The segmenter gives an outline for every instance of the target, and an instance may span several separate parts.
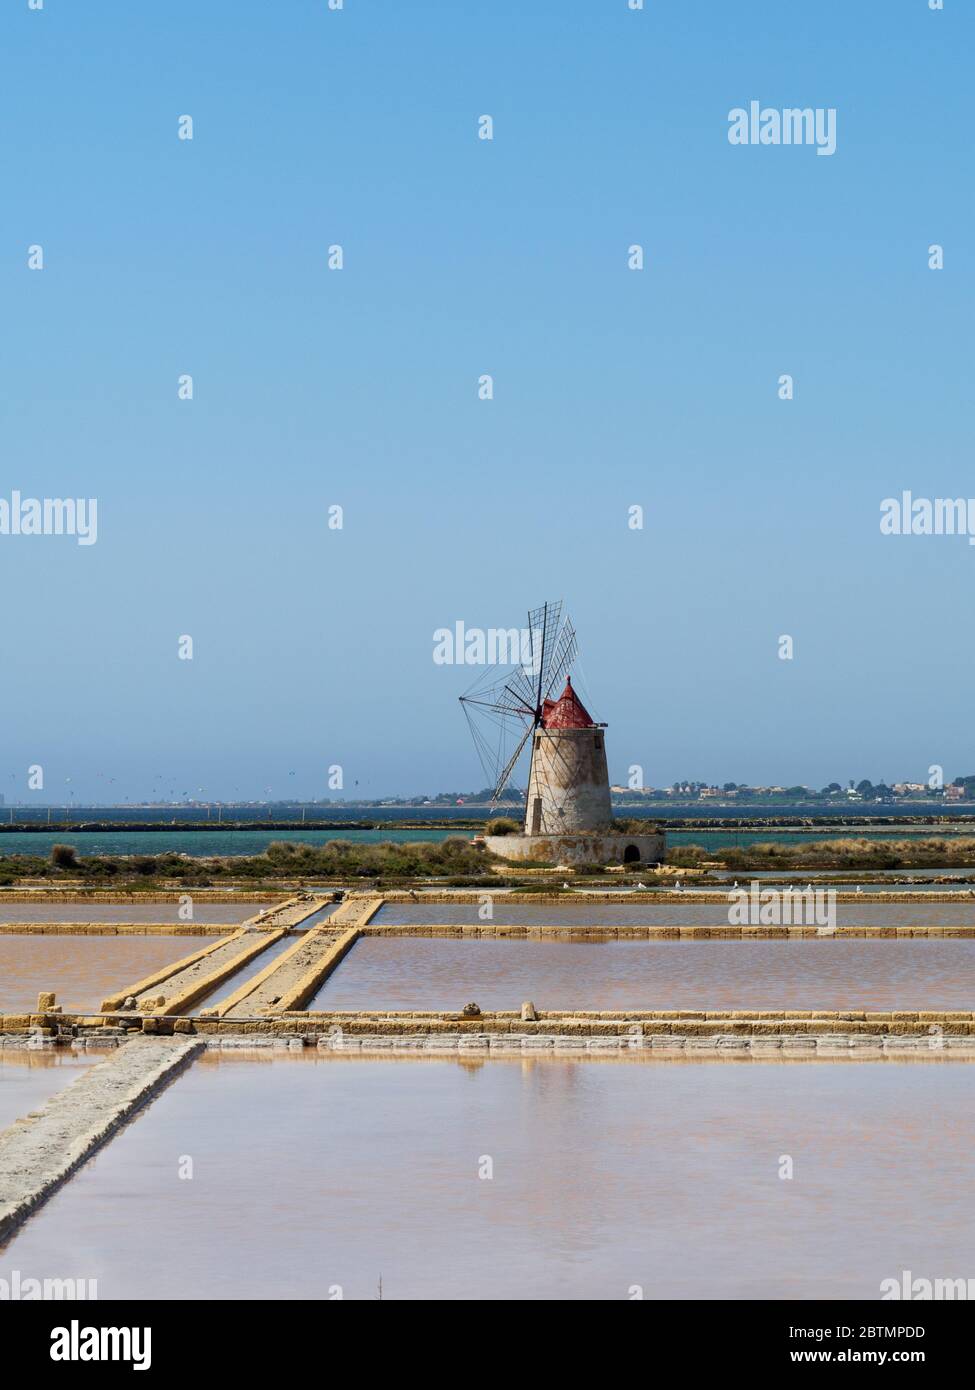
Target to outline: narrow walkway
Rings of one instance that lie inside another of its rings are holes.
[[[123,1124],[132,1114],[196,1056],[206,1044],[194,1038],[139,1038],[120,1046],[109,1059],[87,1069],[77,1080],[51,1098],[38,1110],[0,1133],[0,1239],[1,1243]]]
[[[309,997],[354,944],[360,930],[382,906],[381,896],[370,894],[350,897],[343,901],[331,916],[300,939],[292,950],[280,955],[266,973],[260,973],[236,995],[232,996],[218,1011],[220,1018],[252,1018],[273,1010],[277,1012],[301,1006],[296,1001]]]

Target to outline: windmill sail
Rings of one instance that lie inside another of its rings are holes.
[[[558,634],[548,675],[546,695],[550,697],[552,693],[569,673],[569,669],[578,655],[578,646],[575,631],[570,621],[566,618]]]
[[[533,732],[542,721],[546,701],[566,674],[577,653],[576,635],[571,622],[562,616],[562,602],[546,603],[529,612],[527,630],[521,642],[521,662],[500,663],[488,668],[460,698],[483,769],[494,790],[492,799],[496,803],[511,782],[518,761]]]

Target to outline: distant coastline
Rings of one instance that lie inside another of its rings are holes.
[[[199,808],[169,808],[147,819],[146,808],[84,808],[83,814],[66,814],[68,808],[5,808],[18,814],[0,822],[0,835],[32,834],[39,832],[93,834],[108,830],[148,833],[180,831],[207,834],[243,832],[373,832],[396,828],[397,833],[442,831],[448,828],[455,833],[474,833],[484,830],[492,818],[469,814],[478,807],[432,807],[422,816],[401,807],[377,810],[369,817],[300,818],[292,814],[268,815],[266,808],[249,816],[237,812],[231,817],[200,817]],[[852,809],[848,805],[816,814],[803,807],[752,807],[736,815],[717,805],[685,813],[689,808],[674,806],[613,807],[628,811],[627,819],[665,823],[671,832],[760,831],[764,834],[814,835],[823,828],[854,831],[867,835],[879,834],[892,827],[902,834],[939,832],[956,833],[962,828],[975,826],[975,803],[959,803],[956,808],[941,806],[927,814],[913,807],[876,806]]]

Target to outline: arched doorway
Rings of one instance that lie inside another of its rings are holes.
[[[639,849],[636,845],[630,844],[625,847],[623,858],[624,863],[640,862],[640,853]]]

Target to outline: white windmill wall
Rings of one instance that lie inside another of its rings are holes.
[[[524,833],[528,835],[556,835],[575,832],[607,830],[613,821],[603,727],[540,729],[534,734]]]

